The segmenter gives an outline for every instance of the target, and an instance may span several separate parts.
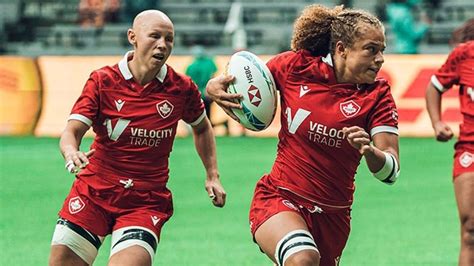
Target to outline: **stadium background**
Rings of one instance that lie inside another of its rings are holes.
[[[96,30],[78,25],[78,1],[26,0],[0,0],[0,265],[47,265],[50,240],[57,212],[72,182],[72,177],[62,169],[63,162],[57,148],[58,136],[65,125],[67,116],[89,73],[104,64],[115,64],[129,47],[124,36],[130,22],[122,21],[104,24],[99,38],[93,34]],[[424,109],[424,90],[432,73],[445,59],[450,48],[447,44],[452,30],[474,15],[474,4],[469,1],[440,1],[436,9],[431,2],[422,2],[415,12],[416,17],[427,11],[433,22],[420,47],[420,55],[392,55],[393,34],[387,24],[387,55],[381,75],[390,80],[399,109],[400,129],[402,136],[400,145],[402,170],[401,180],[393,187],[386,186],[371,178],[363,162],[358,172],[351,235],[340,265],[456,265],[459,238],[457,217],[451,181],[452,141],[446,145],[433,141],[428,115]],[[203,171],[186,127],[181,124],[170,161],[171,174],[170,187],[174,193],[175,215],[165,227],[154,265],[270,265],[252,242],[247,223],[247,212],[256,180],[270,169],[276,150],[276,135],[279,125],[278,116],[269,130],[256,134],[249,132],[243,136],[235,123],[228,121],[231,134],[238,137],[221,136],[217,139],[220,172],[228,194],[228,205],[220,210],[211,207],[203,188]],[[176,32],[175,49],[168,63],[182,73],[191,60],[191,47],[196,44],[203,45],[208,53],[216,56],[219,72],[223,71],[230,54],[234,51],[231,34],[225,33],[232,2],[228,0],[161,0],[158,6],[174,20]],[[315,2],[333,7],[338,1],[313,1],[243,0],[241,7],[241,21],[247,37],[247,49],[266,59],[288,47],[293,21],[303,6]],[[460,119],[456,94],[454,89],[443,100],[443,116],[456,129]],[[352,1],[352,6],[379,13],[386,1]],[[106,265],[108,240],[102,248],[95,265]],[[228,118],[217,108],[213,108],[213,118],[221,122]],[[81,146],[86,150],[91,141],[88,137]],[[122,12],[126,11],[128,1],[122,1]],[[217,133],[224,133],[219,127]]]

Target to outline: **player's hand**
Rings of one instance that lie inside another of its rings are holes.
[[[207,83],[206,90],[207,94],[211,100],[215,101],[230,117],[239,122],[239,119],[235,116],[231,110],[231,108],[242,109],[239,103],[236,102],[242,98],[242,94],[227,93],[228,85],[234,81],[234,77],[229,75],[222,74],[222,75],[216,77],[212,79]]]
[[[452,139],[454,135],[452,130],[451,129],[447,124],[442,121],[437,121],[439,122],[435,123],[433,127],[435,132],[436,139],[441,142],[446,142],[451,139]]]
[[[219,178],[215,177],[217,178],[207,178],[205,182],[205,188],[207,192],[209,197],[214,205],[214,206],[218,207],[222,207],[225,205],[226,199],[226,193],[221,183]]]
[[[360,152],[360,154],[364,155],[370,152],[374,153],[374,149],[372,145],[370,145],[371,140],[369,135],[364,129],[357,126],[353,126],[351,127],[345,127],[344,126],[343,131],[347,139],[351,146],[352,146]]]
[[[76,151],[71,153],[65,154],[65,167],[68,171],[69,172],[74,174],[78,173],[81,169],[85,168],[89,163],[89,157],[90,157],[94,154],[95,150],[96,149],[92,149],[87,152],[80,151]]]

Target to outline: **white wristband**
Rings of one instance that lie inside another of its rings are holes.
[[[399,169],[397,161],[394,156],[390,153],[386,152],[383,152],[385,156],[385,162],[383,166],[378,172],[372,174],[376,177],[376,178],[383,182],[391,185],[392,184],[396,181],[399,175]]]

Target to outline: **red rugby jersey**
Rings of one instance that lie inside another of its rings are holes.
[[[389,132],[398,135],[398,118],[396,106],[391,94],[389,86],[385,80],[377,80],[374,84],[368,85],[340,84],[336,82],[331,56],[323,57],[313,56],[307,51],[281,53],[266,63],[273,75],[281,96],[281,129],[279,133],[279,139],[277,157],[271,172],[272,182],[278,186],[323,205],[346,207],[352,204],[354,189],[354,177],[361,158],[360,153],[349,144],[342,131],[343,127],[356,126],[362,127],[372,136],[381,132]]]
[[[73,107],[69,119],[76,119],[92,127],[96,135],[91,148],[96,149],[87,168],[101,175],[125,177],[130,179],[164,184],[168,179],[168,160],[176,133],[177,126],[180,119],[192,125],[198,124],[205,116],[204,106],[197,86],[187,77],[177,73],[169,66],[163,65],[156,78],[143,87],[134,80],[127,63],[134,55],[129,51],[119,63],[113,66],[107,66],[92,72],[86,83],[83,91]]]
[[[463,124],[461,128],[460,140],[467,141],[474,141],[474,41],[470,41],[459,45],[451,52],[446,61],[431,78],[432,83],[440,92],[444,92],[450,89],[455,85],[460,85],[459,95],[460,103],[460,109],[463,116]]]

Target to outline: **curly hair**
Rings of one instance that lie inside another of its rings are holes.
[[[452,36],[450,40],[450,44],[454,46],[460,43],[461,43],[469,41],[474,40],[474,18],[472,18],[467,21],[462,25],[454,30],[452,34]]]
[[[310,5],[303,9],[302,13],[296,20],[294,24],[294,30],[291,42],[291,50],[296,51],[303,49],[307,50],[314,55],[325,55],[329,53],[333,54],[335,50],[336,42],[341,41],[350,48],[355,43],[362,34],[364,28],[368,25],[376,27],[384,30],[383,24],[373,15],[363,10],[345,9],[341,6],[337,6],[332,9],[319,5]]]

